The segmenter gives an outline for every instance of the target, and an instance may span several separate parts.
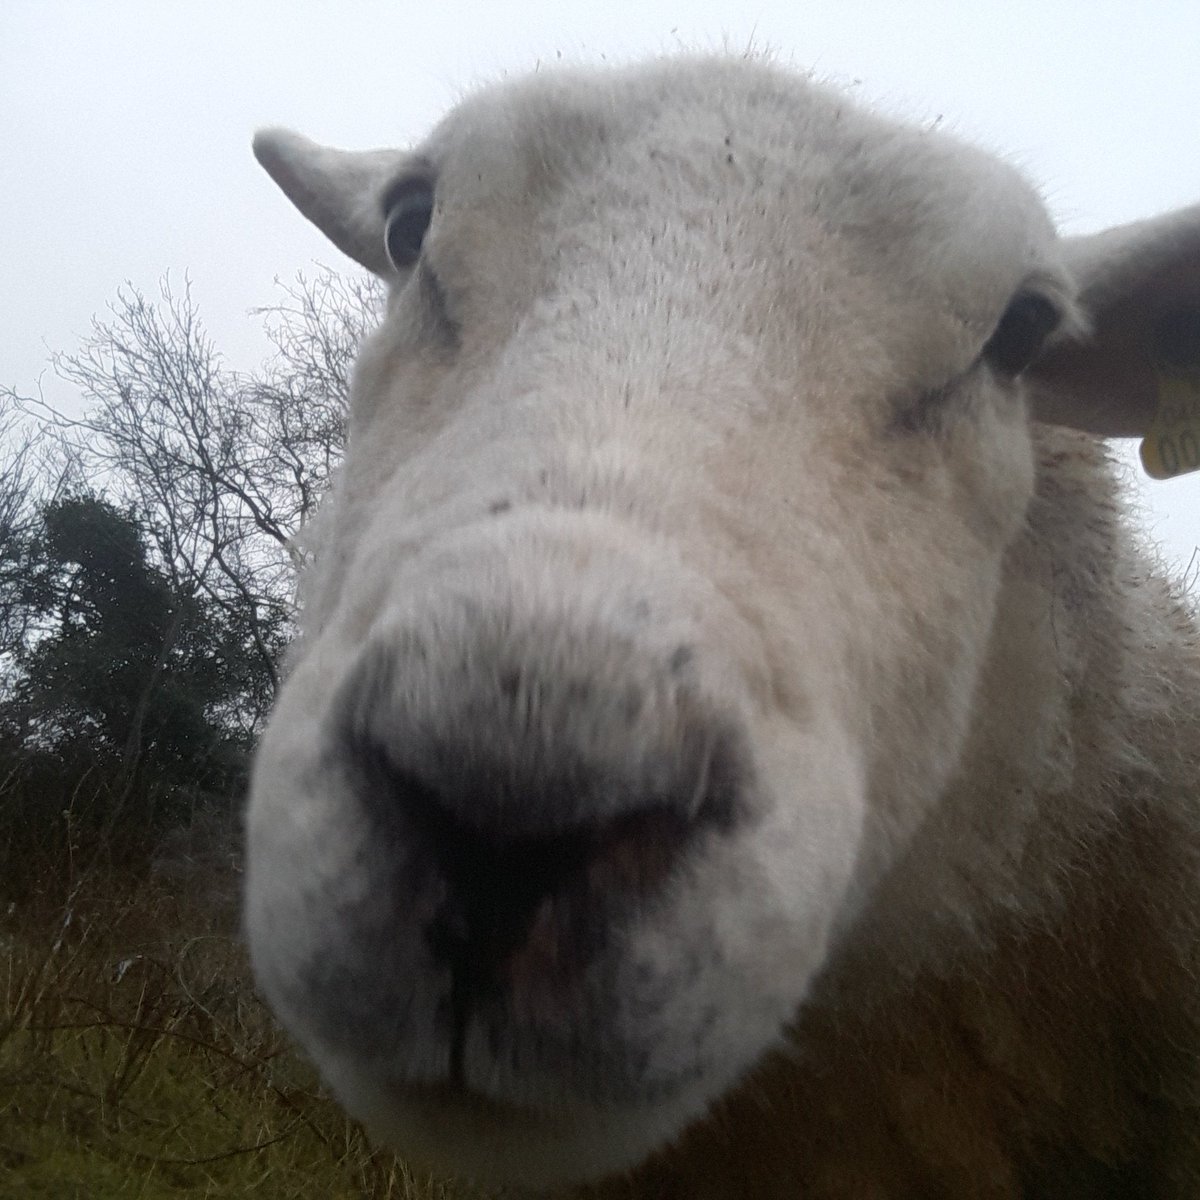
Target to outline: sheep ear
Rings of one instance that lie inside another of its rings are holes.
[[[1200,411],[1200,208],[1199,204],[1161,217],[1063,241],[1067,266],[1080,287],[1080,303],[1091,329],[1081,339],[1055,343],[1027,373],[1035,419],[1105,436],[1147,436],[1168,389],[1177,400],[1180,379],[1196,379],[1196,407]]]
[[[402,169],[409,156],[394,150],[347,152],[324,147],[286,129],[261,130],[254,138],[253,149],[256,158],[306,218],[313,222],[338,248],[372,272],[389,280],[397,275],[386,254],[384,240],[383,191]]]

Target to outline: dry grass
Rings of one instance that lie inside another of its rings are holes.
[[[42,1197],[58,1200],[155,1200],[160,1197],[359,1198],[386,1200],[451,1200],[451,1189],[413,1175],[391,1155],[372,1152],[361,1132],[323,1096],[311,1071],[294,1054],[251,989],[245,957],[235,937],[235,879],[227,870],[221,879],[208,874],[188,886],[172,881],[131,882],[97,872],[72,883],[53,901],[45,894],[0,913],[0,1195],[7,1200]]]

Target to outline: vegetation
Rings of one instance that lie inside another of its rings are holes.
[[[9,1198],[306,1197],[440,1197],[444,1191],[370,1146],[323,1094],[254,994],[237,934],[238,824],[250,754],[278,684],[280,659],[292,630],[292,600],[299,534],[339,459],[349,363],[379,299],[371,288],[324,273],[285,288],[282,302],[263,312],[275,354],[256,374],[229,371],[209,343],[189,294],[123,292],[77,353],[55,359],[56,374],[84,396],[84,413],[71,416],[40,400],[0,391],[0,1196]]]
[[[323,1096],[309,1070],[295,1058],[248,985],[246,967],[228,921],[206,898],[183,894],[164,880],[135,885],[108,872],[95,872],[77,886],[58,910],[34,902],[7,910],[0,966],[0,1193],[8,1200],[30,1197],[97,1199],[174,1197],[441,1197],[440,1186],[414,1176],[389,1154],[372,1152],[361,1132]]]

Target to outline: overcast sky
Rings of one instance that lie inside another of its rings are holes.
[[[250,133],[261,124],[286,124],[325,142],[353,148],[411,143],[474,83],[559,60],[621,62],[678,48],[760,45],[894,113],[921,121],[941,116],[947,126],[1009,157],[1038,182],[1063,230],[1082,233],[1200,200],[1200,4],[1199,0],[878,2],[667,0],[539,0],[282,2],[149,0],[0,0],[0,383],[32,391],[52,349],[71,349],[124,280],[152,291],[163,272],[190,273],[206,326],[232,366],[253,368],[266,348],[250,309],[273,299],[273,281],[318,262],[350,267],[288,204],[249,156]],[[1170,556],[1186,563],[1200,537],[1200,475],[1138,488]],[[46,378],[47,394],[69,401],[61,386]]]

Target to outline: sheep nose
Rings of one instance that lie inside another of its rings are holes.
[[[467,635],[454,648],[406,634],[366,653],[339,703],[341,751],[356,773],[355,789],[374,826],[421,875],[401,888],[410,912],[422,914],[426,947],[435,960],[455,970],[457,992],[476,995],[537,958],[539,969],[560,975],[583,967],[626,910],[663,885],[695,839],[734,824],[746,778],[734,724],[701,699],[675,668],[687,655],[663,659],[616,638],[557,629],[509,639]]]

